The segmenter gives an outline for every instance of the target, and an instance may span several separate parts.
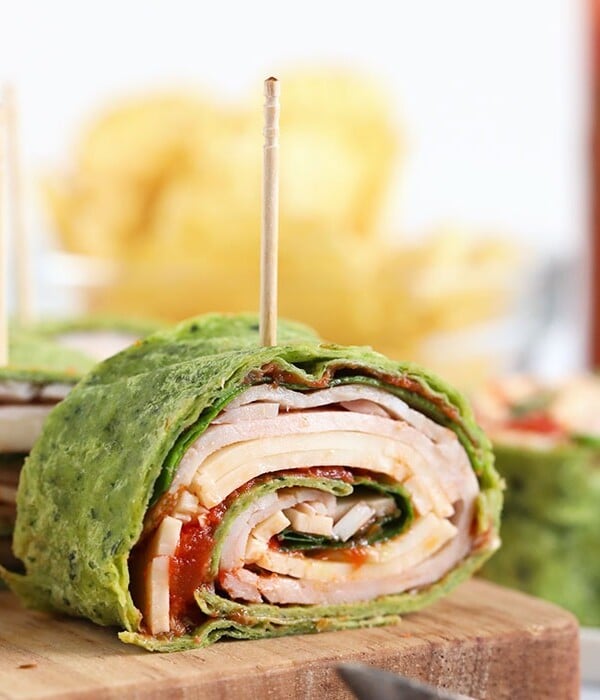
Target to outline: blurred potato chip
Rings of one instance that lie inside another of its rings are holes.
[[[202,97],[183,95],[149,95],[112,109],[88,129],[78,145],[72,173],[49,179],[46,191],[52,216],[65,246],[76,253],[120,258],[163,254],[161,242],[169,241],[170,256],[179,260],[206,254],[206,248],[228,252],[234,244],[249,250],[255,244],[260,212],[261,155],[262,141],[260,104],[241,105],[237,108]],[[307,227],[332,235],[366,235],[372,232],[397,154],[397,135],[385,96],[367,80],[346,72],[316,71],[283,75],[285,101],[282,113],[281,229],[293,231]]]
[[[378,235],[378,220],[400,150],[396,124],[387,97],[374,82],[346,71],[306,70],[282,75],[280,233],[280,312],[311,324],[326,337],[341,343],[369,344],[396,357],[420,359],[424,340],[433,334],[468,327],[503,311],[507,301],[507,280],[515,257],[505,245],[494,240],[475,241],[460,231],[441,231],[412,246],[393,246]],[[233,106],[202,95],[148,95],[117,106],[90,126],[78,144],[71,172],[49,178],[44,189],[54,223],[66,250],[113,261],[117,272],[113,285],[88,292],[92,311],[155,315],[177,319],[210,310],[235,311],[256,309],[258,294],[262,145],[261,90],[245,104]]]

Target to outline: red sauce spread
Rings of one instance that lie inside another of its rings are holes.
[[[281,476],[297,476],[336,479],[351,483],[353,479],[352,472],[342,467],[311,467],[311,468],[288,470],[262,475],[247,482],[233,492],[220,504],[211,509],[203,519],[201,525],[196,519],[183,525],[177,550],[170,563],[170,613],[173,620],[194,617],[196,609],[194,598],[194,592],[202,583],[211,583],[210,564],[215,542],[215,534],[229,507],[241,496],[257,485]]]
[[[281,543],[277,536],[278,535],[273,535],[268,542],[268,548],[275,551],[279,551],[283,548],[282,547]]]
[[[275,362],[268,363],[259,369],[251,370],[246,377],[245,381],[248,385],[258,383],[267,378],[275,385],[282,384],[295,385],[302,384],[311,389],[319,389],[329,387],[337,372],[348,370],[355,370],[364,376],[372,377],[381,381],[386,384],[405,389],[422,397],[435,406],[452,421],[460,422],[460,414],[458,409],[443,397],[428,389],[420,382],[404,374],[390,374],[374,368],[364,366],[360,363],[340,359],[331,361],[320,378],[311,378],[286,370]]]
[[[283,474],[286,476],[299,475],[309,477],[324,478],[343,481],[347,483],[353,483],[354,479],[353,473],[349,470],[343,467],[330,466],[328,467],[314,467],[302,469],[298,469],[282,472],[278,472],[277,474]]]
[[[368,546],[357,543],[344,548],[326,549],[318,550],[312,553],[310,557],[324,561],[331,561],[348,563],[358,568],[368,561],[369,553]]]
[[[211,509],[201,525],[197,520],[184,524],[182,528],[179,543],[176,551],[170,562],[170,613],[172,618],[177,619],[187,616],[194,610],[194,593],[200,584],[209,581],[209,566],[214,547],[214,534],[226,511],[223,503]]]
[[[369,555],[368,548],[364,546],[357,545],[343,550],[344,556],[347,561],[352,564],[357,568],[363,565],[367,560]]]
[[[537,411],[510,419],[506,421],[505,427],[509,429],[549,435],[556,434],[561,434],[564,432],[561,426],[550,416],[546,413]]]

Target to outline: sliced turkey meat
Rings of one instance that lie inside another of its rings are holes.
[[[131,566],[138,568],[136,597],[149,631],[155,635],[175,630],[180,613],[182,580],[190,591],[208,582],[233,600],[250,603],[301,604],[329,604],[348,603],[413,590],[441,579],[476,547],[471,533],[480,486],[458,435],[411,408],[399,397],[370,385],[350,384],[306,392],[265,384],[248,388],[226,406],[184,453],[169,489],[146,515],[145,537]],[[243,496],[254,488],[268,490],[247,504]],[[328,489],[309,485],[324,478]],[[196,577],[190,590],[189,576]],[[220,545],[213,550],[216,537]]]

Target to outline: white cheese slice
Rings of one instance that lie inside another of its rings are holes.
[[[375,517],[375,511],[363,501],[357,503],[346,512],[338,521],[333,528],[333,535],[335,538],[345,542],[357,532],[365,525]]]
[[[170,558],[165,555],[152,559],[146,570],[145,601],[144,618],[152,635],[168,632],[170,628],[170,621],[169,616],[170,610],[169,565]]]
[[[148,552],[148,557],[158,557],[165,556],[169,557],[174,555],[179,541],[182,525],[181,520],[170,516],[166,516],[161,523],[153,536]]]
[[[328,537],[332,537],[333,517],[320,514],[305,504],[300,504],[284,511],[285,516],[289,519],[291,526],[295,531],[310,534],[320,535]]]
[[[277,511],[270,516],[255,527],[252,533],[254,536],[268,542],[272,537],[280,532],[290,525],[290,521],[283,512]]]
[[[432,511],[433,506],[430,498],[427,492],[424,488],[419,478],[415,475],[406,480],[402,485],[410,495],[411,502],[416,512],[420,515],[425,515]]]
[[[272,572],[300,579],[310,579],[323,581],[342,580],[350,575],[353,565],[345,562],[338,562],[313,559],[294,553],[289,553],[268,549],[263,554],[257,561],[259,566]]]
[[[254,563],[261,559],[268,547],[268,542],[260,538],[250,535],[247,540],[245,552],[244,556],[245,560],[245,564],[249,564]]]
[[[336,507],[334,513],[334,521],[336,522],[358,503],[361,502],[367,505],[373,510],[376,517],[381,518],[391,514],[395,511],[396,507],[394,499],[388,496],[372,494],[352,494],[352,495],[337,499]]]
[[[331,515],[333,518],[333,514],[335,511],[335,504],[337,499],[331,493],[326,495],[332,495],[333,499],[332,505],[330,506],[324,502],[320,501],[314,501],[298,504],[297,509],[301,512],[312,512],[304,510],[304,508],[309,508],[313,511],[319,514],[324,515]]]
[[[247,441],[224,447],[208,457],[198,468],[192,482],[192,489],[204,506],[210,508],[221,502],[225,497],[251,479],[262,474],[280,470],[318,466],[344,466],[350,468],[360,468],[390,475],[400,482],[409,475],[408,466],[420,461],[415,450],[393,438],[366,433],[333,430],[325,432],[286,435]],[[450,507],[450,503],[438,485],[436,496],[442,509]],[[430,487],[435,488],[433,481]]]
[[[184,522],[188,522],[194,515],[198,514],[198,510],[202,508],[199,506],[198,499],[191,493],[185,489],[181,491],[173,512],[173,516]]]
[[[458,530],[451,522],[432,513],[425,516],[415,519],[409,529],[401,535],[390,540],[372,545],[367,550],[368,560],[379,564],[402,559],[406,563],[413,552],[418,552],[421,559],[427,557],[434,553],[442,544],[456,536]]]
[[[264,552],[257,562],[265,570],[299,579],[316,580],[322,582],[375,580],[406,571],[428,558],[456,536],[458,530],[448,521],[430,514],[424,518],[417,519],[410,530],[388,542],[364,548],[365,559],[363,563],[316,559],[296,553],[287,553],[269,549]]]
[[[246,544],[245,557],[246,563],[252,563],[258,560],[267,548],[270,539],[290,525],[290,520],[286,517],[282,511],[276,511],[254,528],[251,533]]]

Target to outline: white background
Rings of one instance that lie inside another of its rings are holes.
[[[119,94],[174,83],[203,86],[234,96],[259,88],[262,78],[288,64],[326,62],[355,66],[375,74],[387,84],[408,135],[409,157],[390,204],[392,222],[407,233],[420,231],[445,221],[508,234],[547,251],[571,251],[583,244],[586,220],[585,201],[586,96],[584,2],[575,0],[423,0],[371,1],[233,2],[106,0],[99,2],[3,0],[0,22],[0,77],[15,81],[21,93],[25,150],[29,172],[37,172],[62,158],[84,119]]]

